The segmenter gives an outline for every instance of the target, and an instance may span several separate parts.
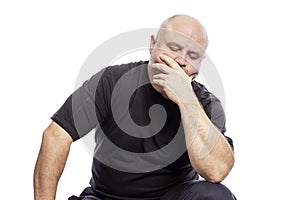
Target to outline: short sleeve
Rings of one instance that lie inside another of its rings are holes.
[[[74,141],[82,137],[88,133],[104,120],[107,113],[109,103],[109,97],[110,91],[109,82],[105,73],[105,69],[103,69],[88,80],[84,82],[82,86],[77,89],[74,93],[69,96],[65,102],[61,107],[51,118],[54,121],[67,131]]]
[[[220,131],[225,137],[232,148],[233,149],[234,149],[233,142],[233,140],[229,137],[225,135],[226,129],[225,125],[226,121],[225,113],[222,106],[221,102],[215,97],[214,97],[210,100],[210,104],[209,102],[204,109],[208,116],[212,122]]]

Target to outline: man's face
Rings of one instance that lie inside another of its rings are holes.
[[[154,37],[151,38],[151,47],[150,51],[151,53],[151,57],[150,64],[155,63],[159,63],[166,64],[158,56],[162,54],[169,56],[179,64],[189,77],[194,78],[198,75],[201,61],[204,57],[205,52],[204,45],[199,44],[202,42],[196,41],[193,35],[187,36],[175,31],[169,30],[163,29],[165,30],[161,30],[160,34],[156,41]]]

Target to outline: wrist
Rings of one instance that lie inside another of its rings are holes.
[[[177,103],[179,107],[179,108],[192,107],[194,107],[191,105],[195,105],[199,104],[199,102],[191,86],[190,90],[188,90],[183,94],[181,98],[179,98],[178,103]]]

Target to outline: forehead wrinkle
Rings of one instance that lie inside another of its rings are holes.
[[[185,37],[189,42],[187,43],[190,43],[192,41],[200,47],[200,49],[205,50],[207,46],[208,42],[208,39],[207,34],[204,28],[200,22],[194,20],[187,18],[189,19],[185,19],[186,23],[190,24],[188,25],[190,26],[183,26],[182,24],[175,20],[168,21],[164,23],[163,24],[161,28],[166,30],[171,31],[179,35]]]
[[[179,46],[187,52],[187,53],[190,52],[199,53],[197,54],[202,55],[205,50],[204,49],[200,44],[191,37],[188,37],[182,33],[175,30],[168,29],[164,28],[161,32],[161,38],[159,43],[163,44],[164,43],[167,45],[171,43],[175,44]]]

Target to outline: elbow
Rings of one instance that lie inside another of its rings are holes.
[[[209,166],[205,167],[205,170],[202,166],[202,170],[201,168],[198,168],[198,170],[196,170],[205,180],[214,183],[219,183],[221,182],[227,177],[231,170],[234,164],[234,159],[232,162],[226,163],[221,164],[213,166]]]
[[[207,181],[213,183],[219,183],[223,181],[226,177],[229,174],[217,172],[212,172],[214,173],[210,174],[203,175],[203,178]]]

